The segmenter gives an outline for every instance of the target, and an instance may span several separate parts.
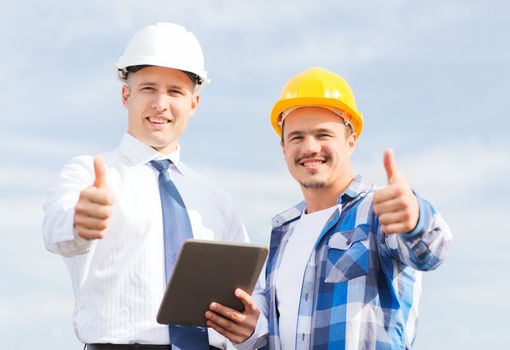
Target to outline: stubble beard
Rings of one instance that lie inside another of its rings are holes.
[[[326,183],[324,182],[312,182],[306,183],[304,182],[300,182],[300,185],[304,188],[314,190],[321,189],[326,187]]]
[[[312,180],[307,182],[305,181],[299,181],[299,182],[301,186],[302,187],[306,189],[317,190],[325,188],[327,186],[327,182],[325,181],[316,180]],[[327,154],[319,154],[315,155],[309,155],[300,157],[295,160],[295,165],[300,166],[299,164],[304,160],[311,157],[315,156],[319,156],[323,158],[324,159],[326,163],[330,161],[331,157]]]

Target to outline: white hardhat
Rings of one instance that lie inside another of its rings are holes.
[[[143,28],[135,34],[126,47],[116,66],[119,78],[125,82],[127,75],[127,67],[143,65],[148,65],[166,67],[188,72],[195,74],[199,77],[198,85],[204,85],[209,82],[207,78],[207,73],[204,67],[204,58],[201,46],[195,36],[182,26],[171,23],[158,23]]]

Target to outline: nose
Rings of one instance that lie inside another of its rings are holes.
[[[304,138],[302,145],[302,152],[307,155],[310,155],[320,153],[321,149],[321,145],[319,141],[314,137],[310,135]]]
[[[157,94],[154,99],[152,103],[152,109],[157,112],[159,113],[164,112],[168,109],[168,102],[167,98],[165,94]]]

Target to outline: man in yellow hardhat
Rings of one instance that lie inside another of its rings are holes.
[[[300,185],[304,196],[304,201],[273,218],[273,227],[266,273],[266,303],[259,305],[260,311],[249,308],[242,315],[214,302],[207,314],[209,325],[238,344],[239,349],[255,348],[265,345],[272,349],[409,349],[414,342],[421,289],[421,272],[437,268],[445,258],[451,241],[451,232],[439,213],[426,201],[414,193],[406,180],[398,171],[392,150],[385,150],[383,162],[389,184],[378,188],[365,182],[361,176],[355,176],[351,164],[351,156],[362,130],[363,118],[357,107],[350,87],[343,78],[323,68],[314,67],[296,75],[284,87],[280,100],[274,105],[271,116],[272,125],[281,138],[281,145],[289,171]]]

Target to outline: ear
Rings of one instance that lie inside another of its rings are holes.
[[[285,144],[281,141],[280,140],[280,144],[282,151],[282,152],[285,157]]]
[[[351,155],[354,151],[356,146],[357,134],[353,132],[353,133],[350,134],[347,139],[347,142]]]
[[[128,104],[128,100],[129,96],[130,95],[128,86],[124,84],[122,87],[122,93],[121,91],[122,98],[122,102],[123,106],[127,108]]]
[[[193,94],[192,96],[191,105],[190,117],[194,115],[198,106],[200,98],[200,95],[196,94],[198,95]]]

